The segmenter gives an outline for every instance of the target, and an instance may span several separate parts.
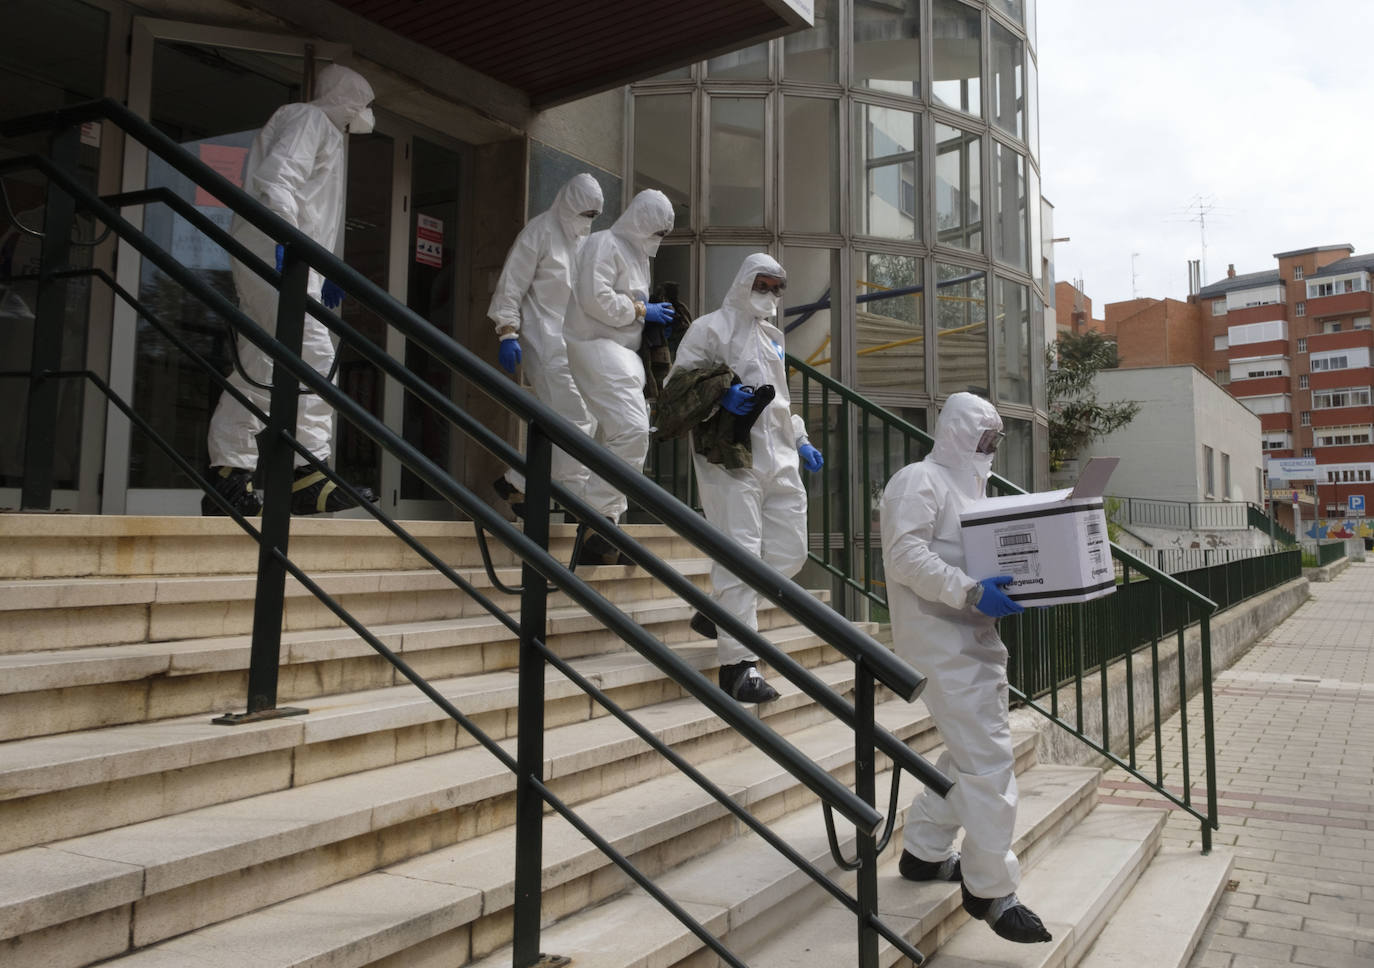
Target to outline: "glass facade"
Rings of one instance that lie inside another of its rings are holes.
[[[934,415],[946,394],[966,389],[988,396],[1015,426],[1006,454],[1023,483],[1032,484],[1047,431],[1040,381],[1046,295],[1042,283],[1034,3],[1027,0],[818,0],[815,28],[634,85],[629,140],[634,188],[662,187],[678,206],[678,225],[655,265],[655,275],[693,273],[682,289],[696,315],[716,309],[742,255],[761,249],[781,258],[790,275],[782,313],[790,352],[892,409]]]

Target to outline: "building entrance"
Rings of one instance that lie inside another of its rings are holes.
[[[346,53],[346,48],[298,38],[137,19],[131,56],[130,106],[207,163],[237,182],[256,131],[280,105],[310,98],[310,79],[318,68]],[[345,230],[338,253],[367,277],[447,332],[453,333],[462,247],[458,242],[458,207],[463,173],[462,146],[443,144],[378,111],[378,132],[350,138]],[[116,311],[111,381],[118,391],[131,393],[136,410],[197,467],[207,466],[206,433],[220,390],[145,320],[126,309]],[[102,508],[107,513],[199,514],[200,495],[153,443],[113,412],[108,423]],[[119,256],[121,281],[223,373],[234,364],[234,340],[228,325],[126,247]],[[408,517],[446,516],[447,507],[353,427],[340,420],[334,436],[334,462],[350,481],[374,488],[386,511]],[[344,390],[443,466],[451,466],[447,426],[414,411],[397,386],[354,352],[344,350],[338,359],[337,380]],[[144,231],[231,299],[235,297],[228,255],[163,206],[147,206],[142,213]],[[132,144],[125,153],[124,188],[168,187],[227,229],[233,216],[224,205]],[[449,373],[409,347],[355,300],[345,300],[342,311],[346,321],[447,392]],[[417,249],[417,235],[428,244]]]

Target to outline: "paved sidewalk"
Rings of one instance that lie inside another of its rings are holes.
[[[1319,968],[1374,968],[1374,563],[1352,563],[1333,583],[1311,584],[1312,598],[1217,679],[1215,695],[1220,823],[1213,841],[1236,855],[1231,884],[1207,928],[1190,968],[1275,968],[1280,965]],[[1126,773],[1113,770],[1103,783],[1102,802],[1160,803]],[[1200,847],[1197,821],[1175,810],[1165,834],[1173,843]],[[1201,734],[1201,702],[1190,715],[1191,737]],[[1179,722],[1177,715],[1164,726],[1167,735],[1177,737]],[[1137,753],[1153,762],[1153,741],[1146,742]],[[1193,743],[1195,769],[1201,770],[1200,745]]]

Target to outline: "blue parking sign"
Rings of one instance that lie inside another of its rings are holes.
[[[1365,498],[1363,494],[1355,495],[1347,495],[1347,509],[1350,514],[1356,514],[1363,515],[1365,511]]]

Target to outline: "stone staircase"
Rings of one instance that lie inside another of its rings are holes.
[[[511,961],[514,777],[308,593],[288,581],[279,700],[309,708],[309,715],[234,727],[211,724],[212,715],[244,707],[257,545],[223,519],[0,515],[0,963],[9,968],[75,968],[96,963],[142,968],[502,967]],[[1153,930],[1162,911],[1175,952],[1152,964],[1183,965],[1229,871],[1229,858],[1160,850],[1163,811],[1095,806],[1098,770],[1036,763],[1034,735],[1017,737],[1022,800],[1016,846],[1027,872],[1022,894],[1048,921],[1056,942],[1019,949],[964,916],[953,884],[909,885],[895,874],[899,841],[886,851],[880,874],[884,916],[938,965],[1118,965],[1141,950],[1132,929]],[[752,966],[855,964],[854,917],[561,675],[547,675],[545,775],[554,791]],[[514,635],[372,521],[306,519],[292,523],[291,557],[485,730],[514,752],[517,644]],[[549,645],[819,867],[834,874],[820,809],[811,793],[560,595],[549,607]],[[543,950],[569,955],[577,968],[716,965],[717,957],[562,819],[550,814],[545,825]],[[578,572],[712,680],[715,649],[688,630],[692,609],[638,569],[614,566]],[[853,779],[853,735],[775,674],[782,696],[758,714],[843,782]],[[760,609],[760,624],[774,642],[842,694],[853,692],[853,666],[773,606]],[[469,525],[411,521],[409,530],[504,608],[519,604],[489,584]],[[908,704],[880,691],[879,722],[931,757],[940,742],[921,703]],[[632,526],[631,533],[705,587],[708,565],[696,549],[659,527]],[[513,560],[492,544],[502,582],[520,581]],[[553,553],[567,558],[574,529],[554,526]],[[902,779],[902,813],[916,785]],[[898,952],[885,944],[883,965],[898,964]],[[879,775],[881,809],[892,776]]]

